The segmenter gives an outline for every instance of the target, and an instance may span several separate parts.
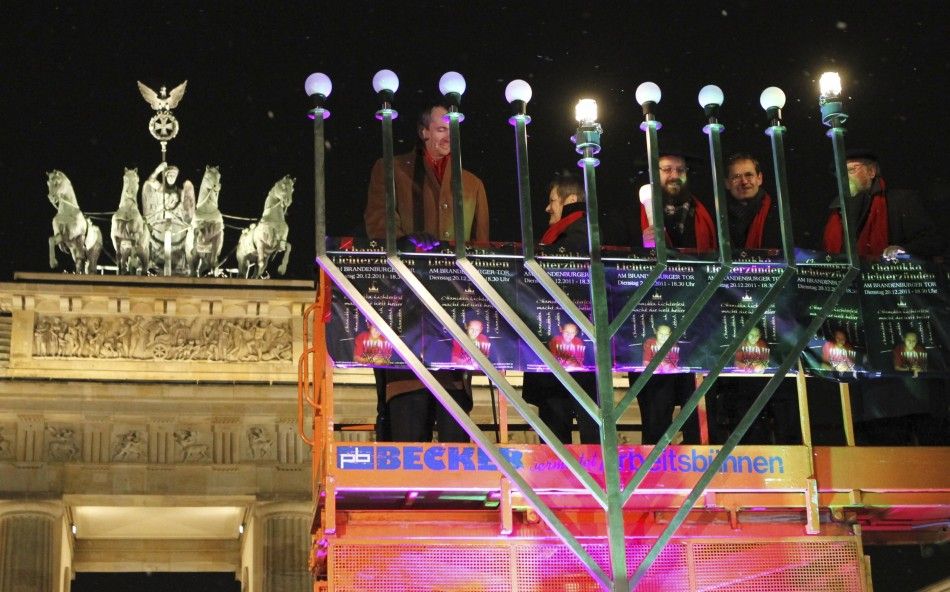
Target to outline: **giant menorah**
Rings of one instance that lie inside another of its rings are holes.
[[[736,267],[729,237],[720,135],[725,127],[717,118],[724,93],[716,86],[705,86],[698,96],[705,115],[715,202],[718,252],[709,281],[688,305],[669,336],[622,397],[615,401],[611,341],[673,263],[685,264],[681,256],[660,239],[640,262],[649,265],[649,271],[626,301],[611,313],[599,222],[596,171],[602,130],[597,121],[596,103],[586,98],[576,106],[577,131],[573,139],[584,179],[589,243],[589,314],[575,303],[537,258],[533,242],[527,133],[530,86],[520,79],[509,84],[505,94],[514,111],[508,121],[514,126],[522,238],[520,258],[523,268],[568,315],[593,346],[598,400],[588,395],[514,307],[481,272],[464,240],[456,240],[444,257],[450,257],[456,267],[599,426],[604,482],[602,486],[554,434],[515,388],[413,270],[397,247],[393,141],[394,95],[399,83],[395,74],[384,69],[373,80],[382,105],[376,114],[381,123],[386,197],[386,239],[380,253],[394,274],[497,388],[605,512],[611,565],[608,574],[517,470],[493,439],[481,430],[437,380],[430,369],[327,251],[323,121],[330,116],[325,104],[332,88],[328,76],[314,73],[305,85],[313,101],[316,260],[321,270],[321,281],[330,280],[383,336],[402,359],[579,560],[603,589],[617,591],[634,589],[682,523],[801,354],[858,274],[853,228],[848,225],[848,186],[844,147],[845,119],[839,80],[823,76],[820,101],[822,117],[832,142],[845,241],[844,257],[822,261],[797,261],[793,244],[781,112],[786,96],[775,86],[764,90],[760,101],[767,114],[781,228],[781,253],[777,258],[758,264],[775,268],[775,280],[730,337],[720,355],[707,367],[707,376],[685,402],[679,414],[626,483],[621,479],[617,424],[683,334],[689,329]],[[828,268],[835,271],[835,284],[812,303],[809,320],[793,333],[769,380],[704,471],[643,560],[632,571],[628,569],[623,508],[734,356],[745,338],[805,268]],[[656,84],[642,83],[635,94],[644,114],[642,125],[649,164],[651,221],[655,236],[663,236],[666,222],[659,179],[659,122],[655,113],[662,94]],[[450,131],[452,170],[461,172],[461,100],[466,84],[461,75],[451,71],[440,79],[440,89],[450,107],[446,115]],[[461,174],[452,175],[455,238],[464,236]],[[817,505],[809,505],[806,531],[818,532]]]

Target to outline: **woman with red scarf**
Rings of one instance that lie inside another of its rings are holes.
[[[573,427],[576,420],[581,444],[599,444],[599,429],[594,421],[553,374],[542,372],[525,372],[522,393],[526,401],[539,407],[539,416],[563,444],[571,444]],[[567,253],[587,254],[589,248],[586,215],[585,193],[583,183],[569,172],[561,174],[550,184],[549,201],[545,211],[549,216],[549,226],[539,242],[550,249]],[[572,371],[571,375],[592,399],[597,400],[596,378],[593,372]],[[554,336],[552,351],[562,342],[561,336]],[[575,335],[577,328],[569,322],[564,328],[572,327]],[[581,341],[572,335],[568,342]]]

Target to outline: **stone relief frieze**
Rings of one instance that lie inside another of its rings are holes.
[[[117,424],[111,431],[95,424],[44,423],[41,419],[32,431],[33,436],[17,438],[17,424],[0,421],[0,461],[22,460],[56,462],[185,464],[231,464],[245,462],[295,464],[309,462],[309,456],[296,450],[299,446],[292,430],[280,435],[274,425],[257,423],[238,426],[233,432],[235,440],[214,437],[214,424],[200,427],[179,424],[175,426],[134,424]],[[36,453],[32,453],[32,442],[36,442]],[[166,450],[165,454],[154,454]]]
[[[179,462],[186,463],[192,463],[209,462],[211,458],[209,451],[210,447],[208,443],[203,442],[200,433],[191,429],[183,428],[174,432],[173,434],[179,454]]]
[[[0,460],[3,460],[13,458],[15,454],[15,426],[10,424],[0,425]]]
[[[64,316],[38,315],[33,330],[33,358],[72,358],[129,360],[208,361],[235,362],[292,362],[292,328],[289,320],[256,319],[213,319],[158,316],[136,316],[121,318],[94,316]]]
[[[45,428],[48,434],[47,445],[47,453],[50,461],[61,462],[69,462],[78,460],[81,448],[77,442],[77,436],[76,432],[72,427],[66,426],[55,426],[49,425]]]
[[[113,442],[111,459],[115,462],[144,462],[147,458],[147,448],[146,435],[143,431],[135,429],[131,429],[120,433],[113,434]]]
[[[274,441],[274,436],[264,426],[252,426],[247,429],[246,433],[248,444],[248,449],[249,455],[252,460],[269,460],[274,456],[272,452]]]

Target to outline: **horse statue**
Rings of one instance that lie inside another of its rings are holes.
[[[103,237],[99,228],[88,218],[80,210],[72,184],[66,175],[60,171],[56,170],[48,173],[48,199],[58,211],[52,221],[53,234],[49,239],[49,263],[52,270],[58,266],[55,251],[56,247],[72,256],[76,273],[83,274],[95,273],[99,256],[102,249]]]
[[[141,275],[148,272],[149,266],[150,242],[149,229],[138,207],[139,177],[137,169],[125,169],[123,177],[123,187],[118,210],[112,215],[110,235],[116,255],[117,273]]]
[[[220,191],[220,175],[218,167],[208,165],[206,169],[200,185],[197,205],[185,238],[185,253],[187,266],[191,275],[197,276],[204,272],[214,274],[223,245],[224,233],[224,224],[223,217],[218,207],[218,198]]]
[[[279,251],[284,253],[281,263],[277,271],[281,275],[285,274],[291,251],[291,246],[286,240],[289,228],[285,220],[286,212],[291,204],[295,180],[287,175],[274,184],[267,196],[262,216],[258,222],[243,230],[236,251],[236,255],[240,275],[245,278],[252,277],[260,279],[266,271],[270,259]],[[249,275],[252,265],[254,269],[253,276]]]

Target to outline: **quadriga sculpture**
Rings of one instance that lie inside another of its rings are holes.
[[[139,176],[137,169],[124,169],[122,193],[117,211],[112,215],[110,235],[116,255],[117,273],[141,275],[148,272],[149,266],[150,244],[149,229],[138,207]]]
[[[206,169],[200,185],[197,206],[186,235],[185,244],[186,261],[190,274],[196,276],[206,273],[214,274],[223,245],[224,233],[224,219],[218,207],[218,198],[220,191],[220,173],[218,168],[208,165]]]
[[[74,262],[76,273],[85,274],[95,273],[103,242],[102,232],[82,212],[78,204],[72,184],[66,175],[60,171],[55,170],[48,173],[48,198],[57,210],[52,222],[53,233],[49,240],[49,260],[50,268],[55,269],[58,265],[55,252],[56,246],[62,251],[70,254]]]
[[[295,180],[288,175],[275,183],[266,198],[262,217],[258,222],[243,230],[236,251],[239,272],[242,277],[262,278],[271,258],[278,252],[284,252],[282,261],[277,271],[282,276],[286,271],[292,246],[286,241],[289,229],[285,219],[286,212],[291,204]],[[254,272],[250,273],[253,266]]]

